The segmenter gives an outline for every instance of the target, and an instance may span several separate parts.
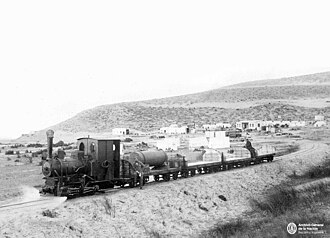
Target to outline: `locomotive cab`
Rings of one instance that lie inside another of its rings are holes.
[[[104,139],[80,138],[77,142],[77,147],[80,153],[83,153],[84,157],[87,157],[88,159],[89,174],[88,175],[96,180],[111,180],[115,178],[119,178],[120,171],[120,140]]]

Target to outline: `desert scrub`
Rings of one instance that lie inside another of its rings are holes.
[[[328,154],[326,157],[325,155],[325,160],[321,165],[312,167],[305,175],[305,177],[308,176],[310,178],[319,178],[330,177],[330,157]]]
[[[267,197],[264,201],[260,201],[256,199],[252,199],[251,202],[252,207],[256,208],[262,212],[266,212],[274,216],[277,216],[284,213],[288,210],[295,204],[298,202],[298,192],[292,187],[288,188],[284,188],[280,187]]]
[[[247,219],[239,218],[223,224],[219,223],[209,230],[203,231],[200,235],[200,237],[212,238],[219,237],[288,237],[288,233],[286,231],[286,225],[291,222],[300,223],[315,223],[324,224],[326,228],[330,224],[327,213],[328,212],[320,210],[322,204],[328,203],[327,198],[330,194],[330,183],[319,181],[321,183],[315,183],[303,184],[299,186],[288,186],[280,185],[272,189],[272,192],[261,201],[256,199],[251,199],[251,204],[252,210]]]
[[[14,155],[14,151],[12,150],[7,150],[6,152],[5,150],[5,155]]]
[[[58,213],[53,210],[52,210],[46,209],[48,210],[44,210],[42,213],[42,215],[47,217],[54,218],[58,216]]]
[[[247,221],[243,221],[242,219],[236,219],[224,224],[220,223],[214,226],[211,230],[205,231],[200,234],[200,237],[204,237],[206,238],[213,237],[222,238],[231,237],[236,235],[237,237],[238,233],[247,232],[249,228],[249,225]]]

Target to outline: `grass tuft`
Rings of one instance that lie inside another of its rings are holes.
[[[210,230],[206,231],[202,234],[201,233],[201,237],[216,237],[223,238],[230,237],[238,233],[240,233],[244,231],[249,227],[247,222],[242,220],[243,219],[239,219],[223,224],[218,224]]]
[[[51,210],[47,209],[47,210],[42,211],[42,215],[47,217],[54,218],[58,216],[58,213],[53,210]]]
[[[268,198],[264,201],[259,201],[255,199],[252,200],[252,206],[264,212],[267,212],[273,215],[273,216],[277,216],[284,213],[292,207],[297,201],[298,200],[297,191],[291,187],[292,188],[280,188],[275,190],[275,192],[268,196]]]

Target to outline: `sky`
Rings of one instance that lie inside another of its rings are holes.
[[[15,138],[25,133],[46,128],[69,118],[82,111],[99,105],[166,97],[204,91],[245,81],[282,77],[330,71],[330,43],[328,1],[279,0],[275,1],[179,1],[83,1],[51,1],[37,0],[23,1],[0,1],[0,80],[1,84],[0,99],[1,107],[0,138]]]

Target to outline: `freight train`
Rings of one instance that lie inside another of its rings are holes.
[[[215,172],[227,170],[238,167],[243,167],[260,163],[265,161],[269,162],[273,160],[275,153],[253,154],[253,156],[237,158],[227,158],[222,154],[220,161],[206,161],[188,162],[185,157],[178,154],[171,156],[167,153],[161,150],[137,151],[121,157],[120,152],[120,140],[114,139],[103,139],[83,138],[77,139],[77,150],[73,151],[70,157],[66,157],[64,151],[60,150],[53,157],[53,140],[54,132],[50,129],[47,133],[47,143],[48,157],[43,163],[42,167],[45,183],[41,190],[42,193],[48,193],[58,196],[68,196],[68,197],[92,194],[117,186],[123,187],[126,185],[133,187],[140,186],[140,188],[151,179],[155,181],[168,181],[171,179],[185,178],[199,174]]]

